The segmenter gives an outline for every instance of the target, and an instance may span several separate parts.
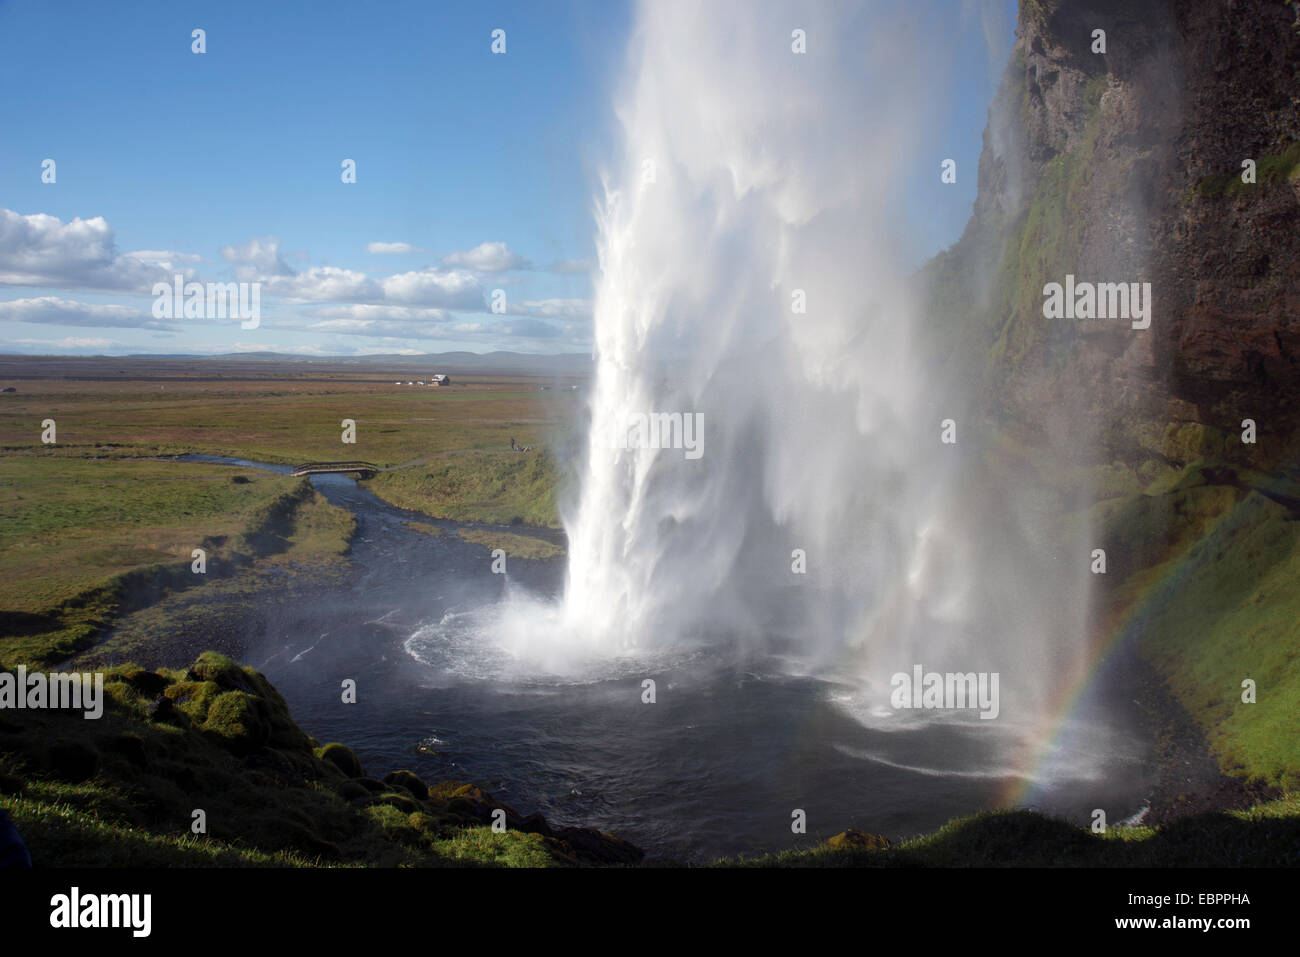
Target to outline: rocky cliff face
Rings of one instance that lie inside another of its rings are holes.
[[[1022,0],[1016,45],[986,131],[974,215],[960,242],[929,265],[925,278],[934,292],[934,321],[951,347],[954,366],[972,370],[971,398],[1012,434],[1062,456],[1137,469],[1153,461],[1181,465],[1212,449],[1219,458],[1278,464],[1289,452],[1300,418],[1291,399],[1300,380],[1300,6],[1273,0],[1201,0],[1131,3],[1120,0]],[[1151,282],[1152,316],[1149,330],[1115,319],[1045,319],[1043,287],[1070,274],[1080,282]],[[1242,450],[1239,435],[1243,417],[1259,422],[1260,444]],[[1254,160],[1256,183],[1242,182],[1243,160]],[[1095,30],[1105,30],[1105,52],[1094,52]]]
[[[1300,661],[1295,658],[1295,624],[1300,612],[1300,362],[1300,2],[1277,0],[1021,0],[1017,42],[986,131],[974,214],[960,241],[928,264],[919,279],[930,297],[932,345],[948,362],[940,382],[955,384],[937,400],[979,423],[967,432],[1004,471],[1019,508],[1023,491],[1040,478],[1067,524],[1077,521],[1108,555],[1108,573],[1092,583],[1094,653],[1101,656],[1115,639],[1137,650],[1200,727],[1225,772],[1290,790],[1300,786]],[[1094,283],[1151,283],[1151,326],[1138,330],[1125,320],[1044,318],[1044,286],[1067,278]],[[1235,691],[1247,675],[1270,695],[1246,707]],[[1243,441],[1243,419],[1256,421],[1256,443]],[[1106,52],[1093,52],[1094,30],[1105,30]],[[1253,160],[1254,182],[1242,181],[1244,160]]]

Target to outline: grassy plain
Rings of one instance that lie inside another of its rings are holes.
[[[560,455],[570,441],[581,393],[544,377],[455,375],[451,387],[405,386],[423,376],[402,370],[276,363],[142,359],[51,359],[0,357],[0,382],[17,390],[0,395],[0,660],[50,664],[83,650],[125,608],[194,583],[193,549],[204,548],[210,577],[228,577],[233,569],[278,564],[295,568],[329,566],[345,555],[355,522],[297,479],[260,470],[172,460],[173,456],[196,452],[281,464],[362,459],[386,469],[364,483],[383,499],[430,516],[466,521],[555,527]],[[553,554],[556,546],[520,535],[510,554]],[[343,443],[343,419],[355,421],[355,444]],[[47,420],[54,420],[55,443],[42,442]],[[536,451],[511,452],[510,438]]]

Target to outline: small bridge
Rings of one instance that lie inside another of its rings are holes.
[[[317,474],[346,473],[355,473],[360,478],[368,478],[383,470],[372,463],[353,461],[345,462],[316,462],[303,464],[296,467],[290,475],[295,476],[303,476]]]

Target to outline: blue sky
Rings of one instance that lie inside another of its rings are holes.
[[[616,149],[613,103],[635,7],[625,2],[538,0],[520,3],[56,3],[0,1],[0,351],[44,354],[211,353],[268,350],[317,355],[450,351],[588,352],[594,207],[600,169]],[[905,186],[917,215],[908,256],[916,262],[955,241],[970,214],[982,129],[1014,25],[1014,1],[995,0],[985,9],[953,0],[951,21],[935,28],[969,33],[972,42],[957,44],[950,115],[934,117],[934,150],[959,162],[958,186],[940,187],[936,165]],[[150,287],[181,269],[198,281],[261,280],[263,322],[253,331],[222,320],[156,320]],[[487,296],[498,287],[506,292],[506,313],[491,313]],[[991,28],[1003,60],[991,65],[983,30]],[[506,55],[491,54],[491,31],[506,30]],[[343,159],[356,160],[356,183],[339,180]],[[206,54],[191,53],[194,28],[206,30]],[[54,159],[56,182],[42,183],[42,161]]]

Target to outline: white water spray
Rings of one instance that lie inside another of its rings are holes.
[[[880,8],[811,3],[793,15],[787,4],[656,2],[641,5],[619,110],[624,152],[600,203],[591,429],[576,507],[565,516],[570,556],[565,593],[559,607],[515,596],[485,624],[498,648],[548,671],[582,670],[592,661],[722,648],[784,662],[787,670],[838,677],[861,691],[861,718],[882,717],[891,674],[901,671],[1001,672],[1004,722],[1039,712],[1052,680],[1076,659],[1085,622],[1086,566],[1074,546],[1035,541],[1016,488],[983,470],[973,412],[930,370],[905,248],[905,185],[918,164],[939,173],[939,158],[920,151],[923,133],[949,88],[937,69],[945,42]],[[625,441],[633,416],[699,416],[701,454]],[[956,420],[956,445],[940,442],[944,418]],[[805,31],[807,54],[792,52],[794,29]],[[919,718],[895,712],[894,723]]]

